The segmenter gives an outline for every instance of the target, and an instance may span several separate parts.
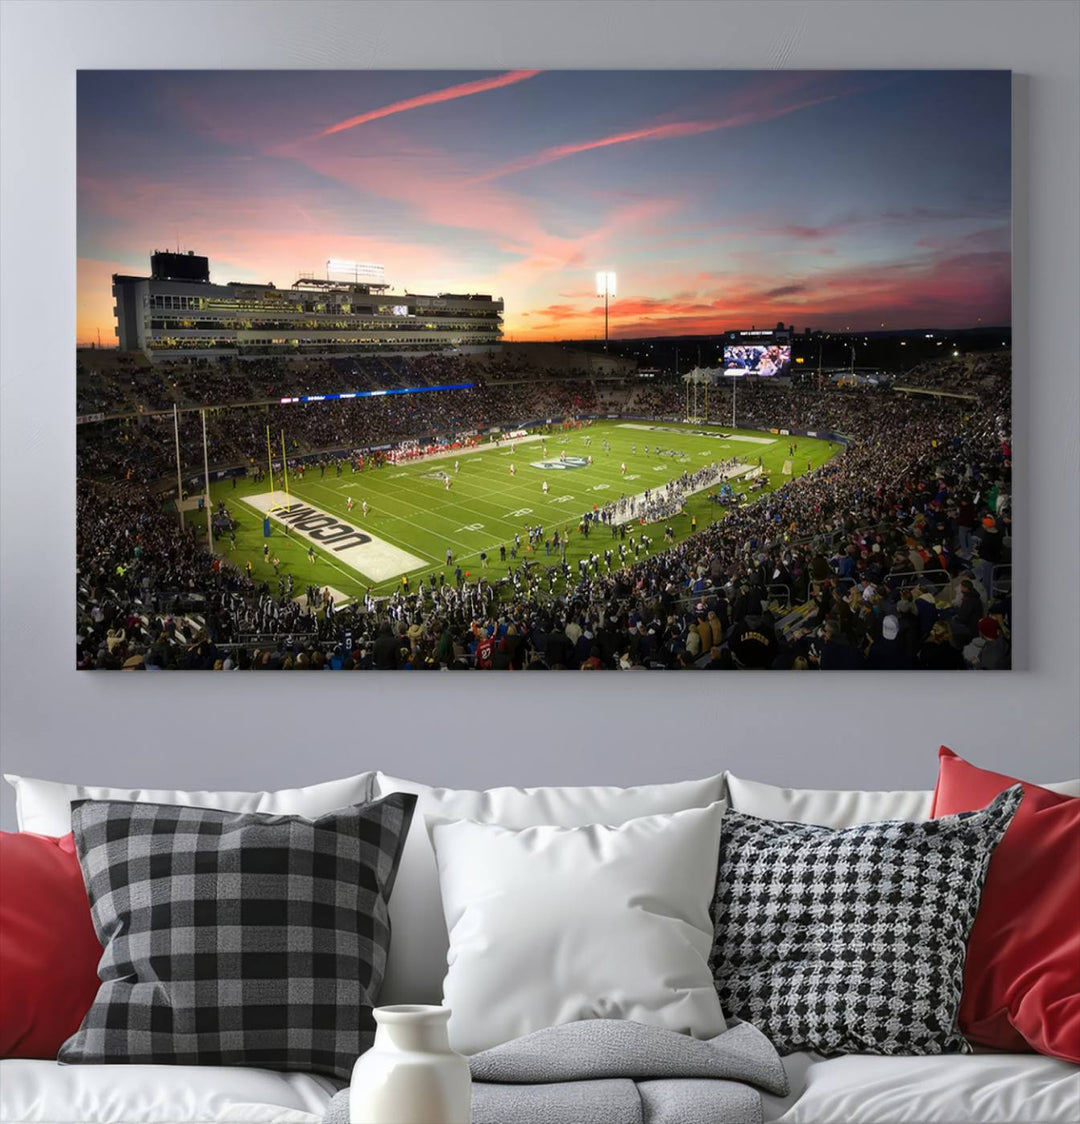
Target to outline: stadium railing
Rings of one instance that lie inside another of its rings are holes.
[[[159,615],[172,615],[194,613],[202,613],[206,610],[207,599],[204,593],[187,590],[165,589],[153,589],[144,597],[134,596],[133,603],[142,607],[146,611]]]
[[[280,641],[287,645],[297,643],[314,643],[319,640],[318,630],[299,630],[286,633],[262,632],[245,632],[237,633],[236,646],[276,646]]]
[[[1012,563],[993,565],[991,572],[991,595],[1006,595],[1011,594],[1013,581],[1012,576]]]
[[[770,583],[765,586],[766,600],[770,603],[776,602],[777,606],[786,612],[791,609],[793,595],[791,586],[784,583]],[[709,599],[719,593],[722,587],[710,586],[701,592],[696,594],[692,592],[685,593],[672,601],[672,605],[684,611],[691,610],[699,603],[703,602],[707,603]]]
[[[953,582],[955,576],[942,569],[925,569],[921,571],[916,570],[899,572],[890,572],[886,574],[880,583],[895,591],[904,588],[908,588],[925,585],[931,588],[938,595]]]

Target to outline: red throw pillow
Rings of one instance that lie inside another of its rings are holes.
[[[1035,1051],[1080,1064],[1080,800],[974,766],[941,746],[938,779],[930,816],[934,817],[982,808],[1002,790],[1022,782],[1025,797],[990,862],[977,917],[969,939],[963,994],[958,1016],[961,1031],[974,1043],[1012,1052]]]
[[[102,951],[93,928],[86,890],[71,833],[60,839],[27,833],[0,833],[0,1057],[55,1058],[62,1043],[78,1029],[98,990],[97,967]]]

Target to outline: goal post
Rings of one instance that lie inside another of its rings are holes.
[[[282,461],[282,472],[284,487],[287,499],[287,506],[291,506],[291,498],[289,492],[286,446],[284,431],[282,428],[281,433]]]
[[[263,537],[270,537],[273,517],[282,512],[288,512],[292,505],[288,479],[286,444],[283,428],[280,432],[282,461],[280,477],[286,498],[286,503],[273,503],[267,509],[263,519]],[[269,423],[266,427],[266,441],[268,464],[269,484],[268,495],[273,496],[278,493],[275,483],[273,464],[273,447]],[[283,521],[282,526],[284,534],[288,536],[288,526]]]
[[[272,453],[270,433],[270,427],[267,423],[266,430],[266,437],[268,461],[268,467],[270,483],[270,491],[274,492],[274,478],[272,462]]]

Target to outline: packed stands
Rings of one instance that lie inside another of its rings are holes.
[[[79,427],[78,661],[80,667],[312,669],[707,669],[1002,668],[1010,665],[1010,586],[1011,466],[1008,356],[998,353],[921,366],[905,374],[907,384],[976,394],[963,410],[932,396],[906,395],[885,387],[838,390],[749,383],[738,389],[739,426],[841,432],[851,439],[845,454],[680,543],[613,572],[552,573],[559,568],[524,564],[505,580],[440,584],[328,611],[251,582],[182,533],[149,485],[172,471],[172,417],[137,416]],[[560,369],[514,379],[510,370],[480,370],[469,358],[440,357],[353,361],[289,370],[288,394],[325,390],[330,375],[358,388],[477,381],[472,390],[289,406],[218,409],[208,415],[211,461],[243,465],[260,446],[265,425],[285,427],[295,450],[346,449],[445,432],[449,416],[459,430],[595,411],[664,417],[682,416],[685,390],[680,384],[642,386],[632,379],[599,381]],[[192,364],[106,378],[129,403],[192,402],[198,393],[214,407],[284,394],[283,370],[271,363],[213,371]],[[202,456],[199,413],[182,414],[181,447]],[[732,400],[721,390],[710,397],[709,418],[729,420]]]

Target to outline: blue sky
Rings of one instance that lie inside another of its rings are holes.
[[[110,273],[144,272],[152,249],[179,244],[211,258],[212,279],[291,283],[299,272],[322,273],[328,258],[382,262],[393,285],[413,291],[486,291],[505,298],[507,332],[519,339],[582,337],[600,331],[593,276],[599,268],[618,272],[618,295],[610,310],[613,336],[701,333],[780,320],[818,328],[959,327],[1010,322],[1010,75],[1006,72],[454,71],[86,72],[78,80],[78,338],[112,338]]]

